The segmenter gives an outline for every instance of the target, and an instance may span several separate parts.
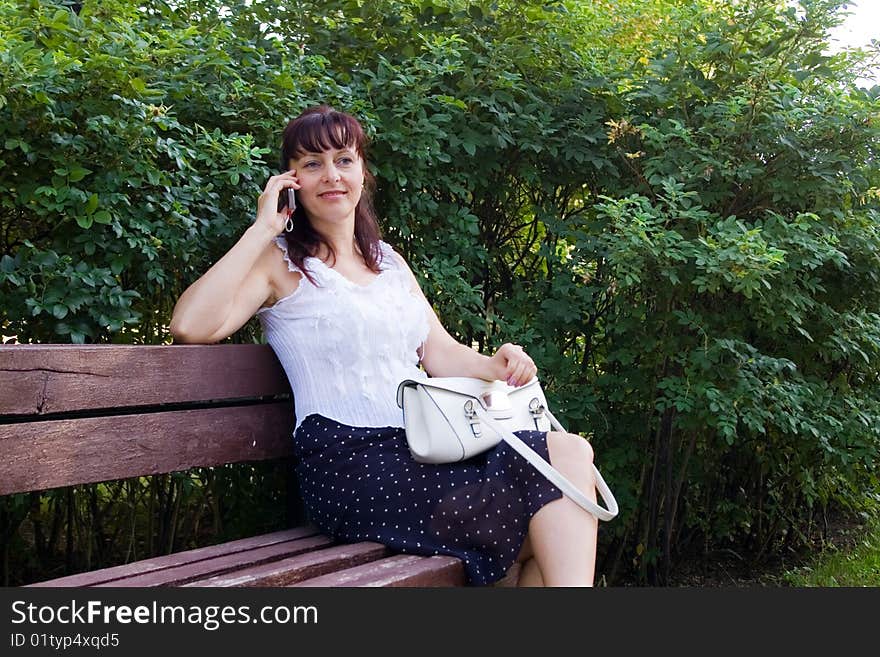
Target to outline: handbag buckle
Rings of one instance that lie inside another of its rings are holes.
[[[529,410],[532,415],[537,418],[543,415],[546,408],[543,406],[538,398],[533,398],[529,403]]]
[[[478,438],[481,436],[481,431],[479,419],[477,417],[473,399],[468,399],[464,405],[464,413],[470,424],[472,433]]]
[[[536,430],[542,430],[538,420],[544,416],[545,408],[538,398],[533,398],[529,403],[529,411],[533,419]]]

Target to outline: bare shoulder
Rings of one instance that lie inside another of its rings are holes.
[[[401,254],[390,245],[386,245],[388,246],[388,252],[390,252],[396,264],[406,271],[411,271],[408,264]]]
[[[413,271],[402,255],[392,248],[391,251],[394,259],[402,271],[407,273],[411,281],[413,290],[422,293],[421,288]]]
[[[407,269],[409,268],[408,264],[401,254],[395,250],[390,250],[393,258],[399,266]]]
[[[284,251],[272,239],[260,255],[256,265],[265,277],[271,290],[270,295],[261,307],[268,307],[274,305],[278,300],[290,295],[296,290],[302,277],[301,273],[289,270]]]

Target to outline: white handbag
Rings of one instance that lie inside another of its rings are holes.
[[[492,382],[466,377],[435,377],[422,380],[403,380],[397,388],[397,403],[403,409],[406,438],[415,461],[434,464],[462,461],[491,448],[504,440],[568,497],[601,520],[612,520],[618,513],[617,501],[594,464],[597,491],[608,508],[600,507],[579,490],[563,475],[515,435],[513,431],[527,429],[548,431],[552,428],[562,432],[566,431],[548,409],[545,396],[537,378],[516,389],[500,381]]]

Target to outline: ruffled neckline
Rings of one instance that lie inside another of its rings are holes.
[[[334,276],[349,287],[356,289],[369,289],[379,282],[388,271],[396,270],[393,260],[388,264],[387,259],[394,259],[390,252],[390,246],[380,240],[380,247],[382,258],[379,271],[368,284],[360,284],[352,281],[335,269],[329,266],[322,260],[314,256],[307,256],[303,261],[303,265],[312,260],[320,268]],[[289,256],[286,240],[283,236],[277,236],[274,240],[277,246],[282,250],[283,260],[287,263],[289,271],[293,271],[304,275],[303,271],[292,262]],[[313,274],[315,269],[308,268]]]
[[[322,260],[314,256],[310,256],[304,259],[304,263],[307,261],[313,261],[325,271],[336,277],[344,284],[352,288],[366,290],[376,285],[379,281],[391,268],[385,265],[385,260],[388,256],[383,253],[383,261],[379,273],[374,276],[368,283],[364,284],[357,283],[351,280],[334,268],[330,267]]]

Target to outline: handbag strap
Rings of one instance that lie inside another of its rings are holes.
[[[513,433],[507,430],[488,415],[482,408],[477,405],[476,412],[479,417],[518,453],[528,461],[543,475],[566,495],[584,509],[604,521],[612,520],[618,513],[617,501],[594,463],[593,467],[596,482],[596,488],[607,508],[603,508],[591,500],[567,478]],[[565,432],[565,430],[548,409],[544,408],[544,412],[548,417],[554,429]]]

